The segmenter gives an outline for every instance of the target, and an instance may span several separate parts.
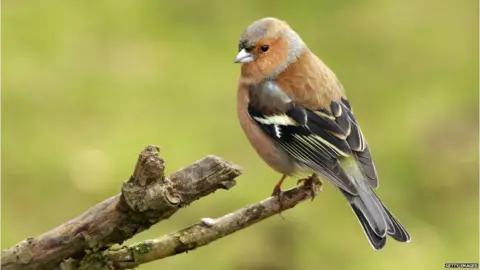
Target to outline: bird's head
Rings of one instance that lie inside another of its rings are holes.
[[[297,33],[291,29],[289,25],[284,21],[274,18],[264,18],[254,22],[245,29],[242,34],[239,41],[239,51],[234,62],[242,64],[242,75],[259,79],[272,79],[285,70],[288,66],[299,58],[306,46]]]

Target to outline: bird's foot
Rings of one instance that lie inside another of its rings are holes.
[[[310,188],[311,190],[311,200],[313,201],[316,196],[316,192],[317,188],[316,187],[317,185],[321,187],[322,185],[322,183],[317,174],[312,174],[311,176],[304,178],[302,178],[297,181],[297,185],[301,183],[303,183],[303,185]]]
[[[282,178],[277,184],[274,188],[272,193],[271,196],[277,198],[277,202],[279,206],[279,214],[282,219],[286,219],[282,216],[281,212],[283,208],[283,204],[282,202],[283,196],[283,192],[281,189],[281,183],[282,185],[284,178],[285,180],[285,176],[282,177]]]
[[[280,211],[279,213],[282,218],[284,217],[281,215],[281,211],[283,207],[282,200],[283,196],[283,192],[279,186],[275,186],[271,195],[271,196],[276,198],[279,206]]]

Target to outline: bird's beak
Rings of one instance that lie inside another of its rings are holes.
[[[234,63],[246,63],[254,61],[255,58],[254,55],[248,52],[244,49],[242,49],[237,55],[234,61]]]

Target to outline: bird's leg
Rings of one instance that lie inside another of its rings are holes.
[[[321,186],[322,184],[317,174],[315,173],[314,172],[311,176],[304,178],[302,178],[297,181],[297,185],[301,183],[303,183],[304,186],[307,186],[311,188],[312,195],[312,199],[311,200],[313,201],[316,195],[316,186],[317,184]]]
[[[272,195],[273,196],[281,196],[282,190],[281,191],[281,186],[283,183],[286,177],[286,175],[283,175],[279,181],[278,181],[273,190]]]
[[[281,179],[278,181],[273,190],[272,195],[273,197],[277,197],[280,210],[282,209],[282,193],[281,186],[283,183],[287,175],[282,175]],[[281,217],[281,214],[280,215]]]

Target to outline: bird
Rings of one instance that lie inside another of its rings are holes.
[[[274,188],[272,196],[281,196],[281,186],[286,177],[292,177],[306,173],[312,176],[300,180],[311,183],[320,176],[338,188],[347,200],[374,250],[379,250],[384,247],[388,236],[400,242],[411,242],[411,237],[405,228],[378,197],[375,192],[378,187],[377,171],[373,162],[369,146],[355,117],[350,102],[346,96],[344,88],[335,73],[319,58],[313,53],[299,35],[283,20],[271,17],[266,17],[253,22],[243,30],[238,43],[238,52],[233,62],[242,65],[237,90],[237,114],[240,124],[248,140],[262,160],[282,176]]]

